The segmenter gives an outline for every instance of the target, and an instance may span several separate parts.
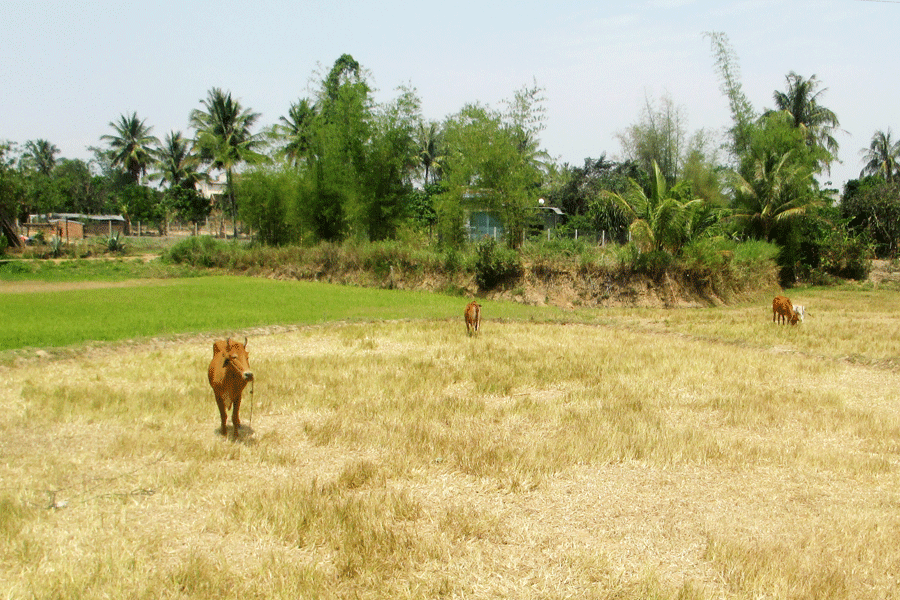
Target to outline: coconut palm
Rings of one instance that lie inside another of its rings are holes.
[[[205,110],[196,109],[191,112],[190,122],[197,132],[196,143],[201,159],[213,168],[224,171],[226,175],[226,191],[234,223],[234,235],[237,236],[237,207],[233,182],[233,170],[243,162],[254,163],[262,161],[264,157],[256,151],[262,144],[262,138],[258,135],[251,133],[251,129],[258,119],[260,115],[242,107],[239,101],[233,100],[230,92],[224,92],[219,88],[211,88],[206,99],[201,101]]]
[[[443,137],[439,124],[435,122],[430,122],[427,127],[423,124],[419,125],[417,142],[418,146],[418,156],[419,162],[424,169],[424,178],[423,183],[427,185],[430,177],[431,183],[436,183],[440,178],[442,166],[442,162],[444,158],[442,149]]]
[[[675,254],[690,240],[692,220],[692,212],[702,207],[704,201],[697,199],[684,201],[673,195],[667,187],[665,178],[658,164],[653,161],[653,175],[650,179],[650,195],[646,194],[642,187],[634,179],[629,180],[629,189],[620,194],[607,191],[601,192],[603,196],[613,201],[632,221],[629,230],[635,243],[642,252],[665,250]]]
[[[291,104],[288,115],[279,118],[282,124],[277,128],[281,129],[281,134],[288,142],[281,151],[290,162],[296,165],[309,149],[311,144],[311,132],[312,122],[316,115],[316,107],[305,98]]]
[[[172,131],[166,136],[162,145],[155,153],[156,160],[155,165],[159,172],[150,175],[150,179],[159,181],[172,187],[179,187],[195,189],[197,184],[207,178],[206,174],[197,169],[200,163],[199,156],[191,152],[190,140],[185,139],[180,131]]]
[[[821,147],[827,150],[832,156],[836,156],[839,145],[832,134],[839,126],[839,121],[834,112],[819,104],[819,100],[827,88],[818,89],[820,84],[815,74],[806,79],[792,71],[786,76],[787,88],[785,92],[778,91],[774,92],[774,100],[777,108],[791,115],[794,126],[805,131],[808,144]]]
[[[889,128],[887,131],[876,131],[872,138],[869,148],[860,151],[866,164],[860,174],[860,178],[867,175],[881,175],[889,183],[896,178],[900,179],[900,141],[891,141],[892,132]]]
[[[24,157],[28,162],[34,166],[37,171],[46,176],[51,174],[56,165],[56,156],[61,152],[55,145],[44,139],[25,142],[25,153]]]
[[[110,122],[109,124],[115,131],[116,135],[105,135],[100,138],[110,143],[112,165],[124,168],[132,183],[138,183],[153,161],[153,146],[159,143],[158,139],[150,134],[152,127],[145,124],[145,120],[138,119],[135,111],[128,115],[121,115],[118,122]]]
[[[745,224],[750,230],[767,241],[771,241],[776,225],[807,214],[818,203],[809,193],[812,174],[809,169],[792,161],[792,152],[788,151],[782,155],[771,154],[756,160],[750,182],[735,173],[732,186],[736,195],[736,208],[732,218],[738,222]]]

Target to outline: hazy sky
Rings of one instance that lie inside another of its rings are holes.
[[[57,145],[65,158],[90,158],[86,146],[97,145],[121,114],[136,111],[160,139],[171,130],[187,131],[188,115],[213,86],[228,90],[245,106],[261,114],[260,125],[273,125],[295,100],[310,95],[311,80],[344,53],[349,53],[371,74],[380,102],[395,98],[398,85],[410,85],[418,91],[425,118],[440,120],[473,101],[494,105],[535,81],[545,90],[547,114],[542,146],[557,160],[580,166],[586,157],[619,156],[620,147],[616,134],[637,121],[646,99],[669,95],[684,111],[690,132],[703,127],[721,133],[730,123],[728,104],[720,88],[706,31],[725,32],[738,58],[743,89],[757,111],[773,107],[773,91],[785,89],[785,75],[792,70],[806,77],[816,74],[826,89],[821,102],[840,117],[840,160],[830,174],[835,187],[860,174],[860,150],[868,145],[875,130],[891,128],[900,136],[900,69],[897,65],[900,0],[747,0],[735,2],[678,0],[606,3],[594,1],[423,2],[319,0],[113,1],[4,0],[0,5],[0,138],[18,142],[43,138]]]

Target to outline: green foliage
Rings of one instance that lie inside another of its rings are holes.
[[[873,135],[869,148],[863,150],[863,159],[866,163],[860,175],[879,175],[888,183],[900,180],[900,140],[891,140],[892,133],[889,128],[887,131],[878,130]]]
[[[475,250],[476,254],[475,263],[475,280],[480,289],[485,290],[492,289],[510,280],[520,276],[523,270],[520,256],[518,252],[512,249],[498,247],[496,241],[491,238],[486,238],[477,242]]]
[[[10,245],[18,245],[19,241],[14,230],[13,223],[18,213],[22,201],[24,186],[21,174],[17,169],[13,168],[13,159],[12,155],[13,143],[0,141],[0,236],[4,236]]]
[[[153,161],[153,146],[158,144],[158,139],[151,135],[152,127],[145,124],[147,120],[140,120],[134,111],[129,115],[120,115],[119,121],[108,123],[115,131],[115,135],[105,135],[100,138],[107,141],[109,145],[112,165],[122,167],[127,174],[130,182],[137,185]]]
[[[46,196],[36,200],[35,212],[70,212],[88,214],[106,214],[118,212],[112,191],[119,186],[118,178],[125,179],[121,174],[115,179],[92,175],[88,164],[81,160],[72,160],[62,159],[52,173],[45,190]]]
[[[443,187],[439,184],[426,184],[423,189],[414,189],[409,192],[406,204],[408,217],[415,227],[424,231],[431,231],[437,221],[437,213],[435,209],[435,198],[443,192]]]
[[[847,182],[840,205],[841,216],[848,220],[848,226],[855,234],[866,236],[873,241],[876,253],[880,256],[894,258],[900,250],[900,183],[889,183],[878,177],[873,176],[862,180],[852,180]]]
[[[867,278],[871,269],[874,252],[873,245],[863,237],[852,235],[844,227],[836,227],[831,229],[821,241],[821,250],[820,262],[821,270],[828,274],[843,278],[862,280]]]
[[[839,121],[834,112],[818,103],[819,99],[826,89],[818,89],[820,84],[815,74],[806,79],[792,71],[786,76],[787,92],[775,91],[774,98],[777,109],[790,118],[793,128],[801,132],[806,146],[814,149],[817,163],[817,171],[821,167],[827,168],[836,157],[839,145],[831,133],[839,128]]]
[[[245,223],[255,230],[258,240],[265,244],[280,245],[299,242],[302,236],[302,227],[298,215],[300,181],[296,170],[292,168],[264,168],[252,170],[243,174],[237,185],[238,192],[242,199],[240,215]]]
[[[298,217],[303,229],[316,241],[340,241],[348,237],[376,240],[393,239],[399,226],[407,219],[412,195],[412,176],[418,163],[414,135],[420,121],[420,101],[412,90],[405,90],[392,102],[377,106],[372,97],[372,91],[359,64],[349,55],[343,55],[335,63],[329,74],[322,80],[316,104],[304,100],[292,106],[292,112],[279,131],[286,140],[284,154],[300,172]]]
[[[166,215],[165,206],[161,192],[139,184],[129,184],[117,191],[118,208],[129,223],[141,222],[145,224],[155,223],[162,231],[165,224]]]
[[[51,239],[49,243],[49,247],[50,257],[57,258],[61,256],[63,252],[65,247],[65,243],[63,239],[58,235],[54,235]]]
[[[209,268],[216,267],[222,268],[230,265],[235,246],[208,236],[192,236],[174,245],[162,255],[163,260],[178,264],[184,264]]]
[[[178,217],[192,223],[198,224],[204,222],[211,212],[211,202],[195,189],[190,187],[177,186],[168,189],[165,194],[167,203],[175,212]]]
[[[443,180],[449,190],[444,199],[449,201],[466,200],[472,208],[489,209],[502,215],[508,247],[515,248],[522,244],[529,213],[536,205],[536,191],[540,184],[545,156],[538,148],[537,135],[542,128],[543,112],[539,88],[522,89],[509,104],[509,112],[505,115],[482,104],[468,104],[458,113],[448,118],[444,125],[444,140],[446,151],[443,167]],[[457,225],[458,212],[446,208],[443,212],[448,221],[441,228],[448,233]],[[442,211],[438,210],[440,220]]]
[[[255,164],[263,161],[265,157],[258,153],[263,138],[251,131],[260,115],[245,107],[238,101],[233,99],[231,93],[212,87],[208,92],[207,98],[201,101],[203,109],[196,109],[191,112],[190,119],[191,126],[196,130],[196,143],[200,160],[214,168],[226,172],[226,208],[235,218],[238,214],[238,205],[234,187],[233,174],[235,168],[244,163]],[[237,223],[235,219],[235,236],[237,232]]]
[[[749,100],[743,92],[740,77],[740,71],[737,56],[730,44],[727,35],[721,32],[707,32],[703,35],[709,38],[716,61],[716,69],[721,81],[721,89],[728,99],[731,112],[733,125],[728,131],[731,139],[730,150],[733,156],[741,156],[746,152],[749,146],[751,132],[755,118],[755,112]]]
[[[821,203],[815,189],[815,181],[812,176],[814,167],[800,135],[796,131],[777,124],[774,128],[755,129],[754,142],[755,154],[747,154],[740,175],[735,175],[732,185],[735,191],[735,206],[733,220],[749,235],[771,241],[777,233],[776,226],[801,217]],[[794,147],[781,153],[773,148],[782,147]],[[777,143],[788,139],[788,144]]]
[[[465,213],[463,207],[463,200],[462,196],[463,188],[459,187],[446,189],[434,198],[438,243],[442,248],[460,248],[465,244],[467,237],[464,224]]]
[[[704,201],[688,197],[689,188],[678,188],[668,189],[663,175],[658,166],[654,165],[654,173],[650,181],[650,191],[648,195],[633,179],[628,191],[622,194],[604,192],[604,196],[615,203],[632,220],[629,230],[634,244],[640,253],[654,253],[662,251],[677,255],[681,248],[694,237],[701,236],[714,221],[706,217],[695,219],[693,214],[704,209]],[[653,264],[659,263],[660,259],[651,257],[647,259]]]
[[[657,279],[661,277],[673,267],[676,263],[675,258],[669,253],[663,250],[637,251],[634,245],[630,245],[635,251],[632,256],[632,268],[634,272],[645,274]]]
[[[648,97],[639,122],[630,126],[623,132],[617,135],[626,157],[636,162],[646,172],[653,173],[654,163],[658,166],[669,186],[674,185],[680,177],[687,150],[687,134],[685,128],[684,108],[676,107],[670,96],[666,95],[661,100],[658,109]]]
[[[119,232],[116,232],[115,234],[106,238],[106,247],[109,252],[120,253],[124,253],[126,249],[125,243],[121,240]]]

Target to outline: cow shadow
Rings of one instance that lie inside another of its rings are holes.
[[[257,443],[254,434],[255,432],[253,428],[242,424],[235,430],[233,425],[228,425],[226,434],[223,437],[221,430],[217,427],[215,430],[216,435],[237,443],[251,445]]]

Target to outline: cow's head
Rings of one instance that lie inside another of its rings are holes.
[[[249,365],[249,356],[246,348],[247,342],[246,337],[244,343],[233,341],[229,337],[226,341],[224,356],[224,366],[235,371],[246,381],[252,381],[254,377]]]

